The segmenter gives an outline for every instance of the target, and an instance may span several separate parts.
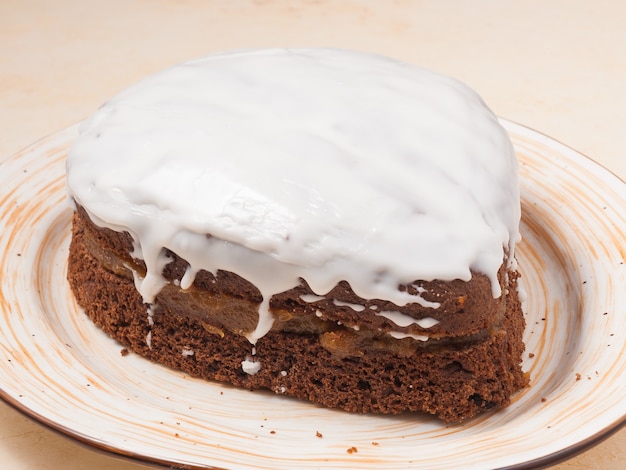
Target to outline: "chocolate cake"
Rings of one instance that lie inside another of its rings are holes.
[[[113,98],[85,123],[68,159],[68,187],[75,209],[67,278],[78,302],[93,321],[125,347],[152,360],[200,377],[253,389],[264,389],[346,411],[384,413],[425,412],[455,423],[489,409],[506,406],[528,379],[521,369],[524,319],[518,295],[515,247],[519,237],[520,208],[516,158],[505,130],[476,94],[455,80],[383,57],[349,51],[322,49],[269,50],[229,52],[173,67],[143,81]]]

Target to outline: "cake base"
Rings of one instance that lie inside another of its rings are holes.
[[[88,251],[83,230],[75,220],[69,257],[68,280],[78,303],[93,322],[125,347],[155,362],[181,370],[195,377],[223,382],[251,389],[265,389],[328,407],[341,409],[349,412],[396,414],[406,412],[426,412],[448,422],[458,422],[490,409],[508,406],[512,394],[528,384],[528,376],[521,371],[521,356],[524,349],[522,338],[525,322],[517,292],[517,274],[511,273],[504,317],[499,326],[490,330],[488,335],[469,343],[417,349],[409,358],[384,349],[349,357],[338,357],[320,344],[319,335],[272,331],[258,340],[254,347],[244,336],[221,330],[212,330],[197,319],[183,314],[150,315],[131,278],[108,271]],[[261,369],[252,374],[244,371],[242,360],[250,365],[259,364]]]

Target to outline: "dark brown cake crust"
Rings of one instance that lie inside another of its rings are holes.
[[[200,274],[190,291],[183,291],[172,283],[159,294],[152,316],[136,290],[130,270],[123,267],[125,262],[141,273],[141,263],[129,257],[132,247],[129,235],[95,227],[81,209],[75,214],[69,258],[68,280],[77,300],[94,323],[131,350],[156,362],[182,370],[191,375],[253,389],[264,389],[352,412],[399,413],[407,411],[421,411],[435,415],[447,422],[457,422],[489,409],[509,405],[511,395],[527,384],[529,378],[521,371],[522,337],[525,323],[517,293],[517,273],[509,272],[505,304],[491,296],[488,280],[479,278],[471,282],[427,283],[434,301],[442,302],[436,317],[432,309],[422,308],[403,312],[416,318],[435,317],[441,323],[428,331],[432,338],[428,341],[389,338],[386,332],[402,330],[383,317],[333,305],[310,304],[301,300],[298,295],[310,292],[305,284],[294,290],[274,297],[270,305],[277,320],[273,329],[256,343],[253,359],[261,364],[260,370],[252,376],[242,370],[242,360],[252,357],[252,346],[242,333],[251,330],[256,321],[256,307],[262,298],[253,286],[231,273],[218,272],[218,282],[208,273]],[[187,264],[173,255],[164,275],[173,281],[181,278]],[[339,285],[333,293],[344,302],[367,303],[353,294],[347,285]],[[201,309],[208,304],[217,312],[214,319]],[[408,333],[425,334],[414,326],[405,329]],[[237,329],[232,326],[242,323],[249,326]]]

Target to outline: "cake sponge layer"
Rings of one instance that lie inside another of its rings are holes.
[[[124,273],[112,272],[90,253],[87,233],[95,228],[75,215],[70,251],[68,278],[77,300],[94,323],[129,349],[151,360],[183,371],[193,376],[253,389],[265,389],[325,406],[351,412],[396,414],[404,412],[426,412],[449,422],[458,422],[489,409],[508,406],[512,394],[527,384],[528,378],[521,370],[520,360],[524,347],[522,336],[525,322],[517,294],[517,274],[509,272],[504,316],[483,334],[467,336],[465,340],[422,347],[381,348],[348,354],[337,354],[337,348],[329,347],[328,341],[342,341],[342,330],[322,332],[303,325],[298,331],[273,330],[258,340],[253,349],[244,335],[213,326],[198,316],[172,306],[160,313],[151,311],[136,289],[132,277]],[[222,292],[220,301],[237,303],[243,300]],[[391,340],[399,345],[420,342],[411,338]],[[210,308],[205,317],[210,320]]]

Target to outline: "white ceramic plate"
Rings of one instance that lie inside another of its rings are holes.
[[[184,467],[259,468],[357,468],[364,469],[530,467],[562,460],[602,439],[626,422],[626,185],[610,173],[569,148],[527,128],[503,120],[512,137],[521,163],[524,242],[519,247],[519,263],[528,297],[525,366],[532,376],[531,386],[518,394],[509,408],[473,419],[462,425],[448,426],[428,417],[409,415],[392,417],[345,414],[263,392],[250,392],[194,379],[132,355],[121,357],[121,347],[90,323],[77,308],[65,280],[71,212],[66,201],[64,160],[78,129],[72,127],[39,142],[0,165],[0,393],[3,399],[25,414],[58,431],[90,445],[145,462]]]

